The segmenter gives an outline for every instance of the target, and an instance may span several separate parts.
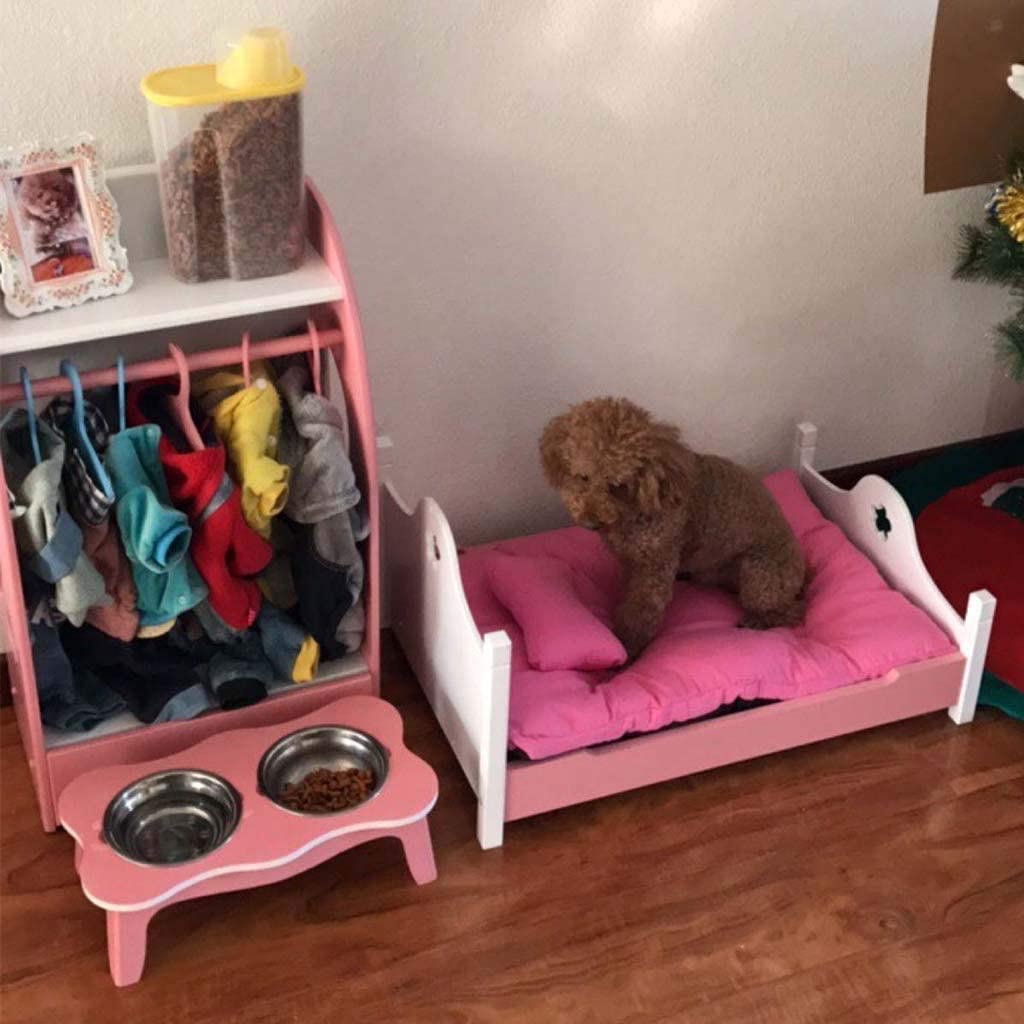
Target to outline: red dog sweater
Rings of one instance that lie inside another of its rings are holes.
[[[164,428],[158,450],[172,502],[188,516],[192,530],[190,556],[208,588],[210,607],[229,628],[240,631],[252,627],[261,609],[261,592],[254,578],[266,568],[272,556],[271,546],[250,528],[243,519],[239,491],[227,473],[225,450],[213,436],[199,427],[212,446],[198,451],[191,450],[171,423],[162,399],[169,389],[158,384],[145,387],[132,387],[129,392],[128,419],[133,423],[159,422]]]

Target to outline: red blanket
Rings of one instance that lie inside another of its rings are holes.
[[[969,592],[986,587],[998,600],[986,666],[989,670],[1013,687],[1024,693],[1024,521],[1002,508],[984,504],[982,496],[996,484],[1024,477],[1024,465],[993,473],[968,485],[951,491],[925,508],[915,522],[921,554],[933,578],[957,611],[963,615]]]

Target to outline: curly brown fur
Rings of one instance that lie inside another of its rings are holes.
[[[698,582],[724,586],[736,593],[744,612],[743,624],[758,629],[798,623],[802,618],[805,565],[799,545],[770,493],[754,475],[722,457],[697,454],[680,442],[678,428],[654,420],[649,413],[626,399],[606,397],[583,401],[547,423],[539,443],[544,473],[576,523],[599,531],[624,568],[624,592],[615,616],[615,630],[633,658],[650,642],[660,625],[677,577],[684,574]]]

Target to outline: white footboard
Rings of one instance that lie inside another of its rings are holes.
[[[383,513],[390,606],[392,626],[428,700],[478,799],[478,840],[484,849],[501,846],[504,824],[511,644],[504,631],[480,635],[464,596],[454,538],[441,508],[433,499],[425,498],[410,512],[389,481],[384,488]]]
[[[802,422],[797,428],[792,460],[804,487],[814,502],[829,519],[841,527],[846,536],[873,561],[888,583],[926,611],[951,636],[967,659],[959,699],[949,712],[954,721],[961,725],[973,719],[996,605],[996,598],[985,589],[970,594],[965,618],[961,618],[945,598],[930,575],[920,555],[912,516],[903,498],[893,486],[879,476],[865,476],[849,491],[834,487],[813,468],[818,429],[812,424]]]

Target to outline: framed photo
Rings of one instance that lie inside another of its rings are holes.
[[[124,249],[119,240],[120,219],[115,203],[105,183],[97,146],[92,136],[82,134],[53,145],[29,144],[16,148],[0,148],[0,285],[7,310],[16,317],[53,309],[77,305],[88,300],[123,293],[133,284]]]

